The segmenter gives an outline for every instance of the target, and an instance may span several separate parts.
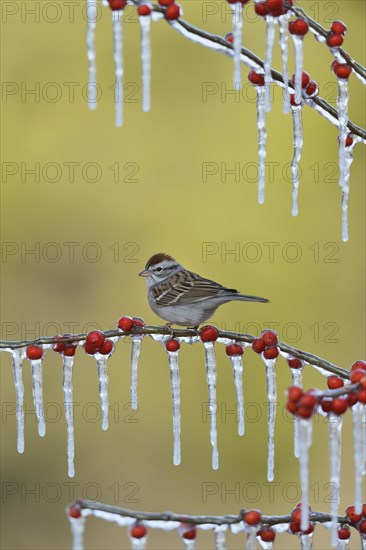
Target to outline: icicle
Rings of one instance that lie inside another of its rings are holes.
[[[46,431],[46,427],[43,406],[43,399],[42,376],[42,365],[43,359],[38,359],[36,360],[30,360],[32,372],[32,389],[34,405],[36,415],[38,422],[38,432],[41,437],[45,436]]]
[[[279,32],[280,30],[279,42],[281,50],[282,60],[282,73],[284,81],[284,90],[283,109],[283,113],[286,114],[290,111],[290,95],[288,85],[288,26],[288,22],[286,17],[281,16],[278,20],[279,22]]]
[[[123,103],[124,99],[123,88],[123,74],[124,70],[123,57],[123,16],[124,10],[112,11],[112,18],[114,42],[114,51],[115,73],[115,123],[116,127],[121,127],[123,124]]]
[[[347,130],[348,118],[348,102],[349,98],[348,91],[348,80],[346,79],[338,78],[338,95],[337,102],[339,121],[339,168],[340,178],[339,183],[342,189],[342,241],[348,241],[348,202],[349,188],[350,166],[352,162],[352,152],[351,148],[346,149]]]
[[[300,546],[301,550],[312,550],[313,546],[313,533],[309,533],[311,534],[301,534],[300,537]]]
[[[299,458],[299,418],[296,414],[294,417],[294,454],[296,458]],[[302,388],[302,368],[297,368],[295,369],[291,368],[292,385],[298,386]]]
[[[337,550],[347,550],[349,545],[349,540],[351,539],[341,539],[337,538]]]
[[[194,539],[187,539],[183,537],[182,536],[182,540],[184,545],[184,549],[187,550],[196,550],[197,546],[196,545],[196,540]]]
[[[260,545],[262,549],[267,550],[272,550],[274,547],[274,543],[272,542],[266,542],[262,540],[260,536],[257,536],[257,540]]]
[[[98,380],[100,399],[101,404],[102,420],[102,429],[107,431],[108,427],[108,411],[109,407],[108,392],[108,379],[107,364],[108,356],[97,353],[96,352],[95,357],[97,362]]]
[[[256,101],[257,105],[257,117],[258,139],[258,157],[259,161],[258,172],[258,200],[259,204],[264,204],[265,175],[266,144],[267,137],[265,107],[265,96],[266,92],[264,86],[255,86],[257,97]]]
[[[181,402],[180,391],[180,377],[178,355],[179,351],[171,352],[168,351],[168,358],[170,373],[170,380],[172,396],[173,412],[173,432],[174,442],[173,461],[174,465],[179,465],[181,462],[181,443],[180,439],[181,435],[181,419],[180,406]]]
[[[151,19],[151,15],[146,15],[142,16],[139,16],[140,29],[141,35],[141,53],[142,75],[142,110],[145,112],[149,112],[151,108],[151,39],[150,35]]]
[[[257,546],[256,541],[257,527],[250,526],[246,526],[245,532],[247,537],[246,542],[246,550],[256,550]]]
[[[274,439],[275,427],[277,396],[276,373],[275,367],[276,359],[265,359],[262,354],[262,358],[266,366],[266,382],[267,388],[268,410],[268,452],[267,475],[267,480],[270,482],[274,480],[274,465],[275,443]]]
[[[18,348],[11,351],[16,398],[16,411],[17,433],[17,449],[19,453],[24,453],[24,387],[22,375],[22,362],[26,355],[25,348]]]
[[[241,2],[237,1],[235,4],[231,4],[232,10],[233,47],[234,55],[233,59],[234,61],[234,89],[240,90],[242,82],[241,77],[241,54],[242,42],[243,20],[243,7]]]
[[[72,550],[84,550],[84,534],[85,528],[86,518],[81,516],[80,518],[75,518],[69,517],[70,524],[72,537]]]
[[[311,419],[305,419],[299,418],[299,445],[300,455],[299,459],[300,467],[300,477],[302,498],[301,515],[301,530],[306,531],[309,526],[309,453],[309,437],[311,426]],[[311,535],[302,535],[305,537],[309,537]]]
[[[75,473],[74,464],[74,435],[73,412],[73,392],[72,377],[74,360],[74,356],[63,356],[63,385],[64,405],[65,417],[67,428],[67,446],[68,468],[68,477],[74,477]]]
[[[360,533],[361,549],[362,550],[366,550],[366,539],[365,535]]]
[[[292,107],[293,130],[294,152],[293,158],[291,162],[291,170],[293,183],[292,202],[292,215],[297,217],[298,213],[298,192],[300,180],[300,170],[299,163],[301,158],[303,143],[302,113],[302,105]]]
[[[94,111],[97,107],[96,59],[95,44],[95,33],[97,17],[97,0],[86,0],[87,33],[86,33],[88,68],[88,108]]]
[[[215,550],[226,550],[226,536],[227,526],[225,525],[219,525],[221,526],[216,526],[215,531]]]
[[[217,411],[216,388],[216,363],[214,347],[214,342],[204,342],[205,350],[206,374],[208,389],[210,416],[210,439],[212,447],[212,468],[217,471],[219,464],[217,440],[217,436],[216,417]]]
[[[332,517],[331,530],[331,543],[334,548],[337,544],[338,532],[338,512],[340,488],[341,447],[341,432],[343,421],[343,417],[330,413],[328,418],[329,430],[329,449],[330,471],[330,484],[332,488],[333,496],[331,500],[331,510],[330,512]]]
[[[266,16],[266,48],[264,66],[265,93],[265,111],[269,113],[271,109],[270,94],[270,84],[272,81],[272,76],[271,71],[272,67],[273,45],[274,47],[275,34],[277,19],[271,16]]]
[[[243,383],[243,367],[242,356],[238,355],[229,356],[229,357],[233,367],[234,379],[235,386],[236,392],[237,412],[238,416],[238,435],[240,436],[244,435],[245,431],[244,406]]]
[[[302,99],[302,83],[303,61],[303,36],[292,34],[293,42],[294,40],[295,54],[295,80],[294,84],[295,92],[295,103],[301,103]]]
[[[142,336],[132,336],[131,361],[130,359],[131,382],[130,399],[131,397],[131,407],[134,411],[138,408],[137,387],[137,383],[138,363],[141,351]]]
[[[146,547],[147,537],[145,536],[141,538],[130,537],[131,547],[132,550],[145,550]]]
[[[363,501],[362,496],[362,472],[364,467],[365,459],[363,452],[362,439],[365,428],[363,425],[363,411],[364,407],[362,403],[358,402],[352,407],[353,427],[354,451],[354,461],[355,465],[354,469],[355,475],[355,496],[354,500],[355,512],[357,514],[361,514]]]

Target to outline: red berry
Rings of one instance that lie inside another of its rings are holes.
[[[130,536],[133,538],[140,539],[146,536],[147,532],[147,531],[146,527],[142,524],[136,524],[130,528]]]
[[[360,380],[361,387],[362,389],[366,389],[366,376],[362,376],[364,377]]]
[[[303,393],[302,389],[298,386],[292,386],[287,389],[288,400],[295,403],[300,399],[300,398],[303,394]]]
[[[358,369],[360,369],[366,371],[366,363],[365,361],[357,360],[351,367],[351,371]]]
[[[348,79],[352,71],[352,68],[347,64],[342,64],[338,63],[338,65],[335,65],[333,70],[335,75],[339,78],[344,79]]]
[[[282,0],[267,0],[266,2],[269,14],[275,17],[277,17],[283,14],[283,4]]]
[[[362,510],[362,514],[365,519],[366,517],[366,504],[363,504]]]
[[[139,4],[137,8],[138,14],[140,16],[149,16],[151,13],[151,9],[149,5],[145,4]]]
[[[158,0],[158,3],[162,6],[167,6],[174,3],[175,0]]]
[[[338,397],[340,398],[335,398],[332,400],[331,411],[333,412],[337,415],[341,415],[347,410],[348,406],[348,400],[343,398]]]
[[[219,333],[216,327],[210,326],[206,326],[199,331],[199,335],[202,341],[205,342],[211,342],[216,341],[219,336]]]
[[[259,354],[263,352],[265,348],[265,344],[263,340],[260,338],[255,338],[252,343],[252,350]]]
[[[122,10],[126,7],[127,3],[127,0],[108,0],[109,5],[111,9],[111,10],[116,11]]]
[[[256,13],[258,15],[263,17],[267,15],[269,11],[267,6],[266,2],[260,2],[254,4],[254,9]]]
[[[314,524],[310,523],[308,529],[302,531],[303,534],[308,535],[306,534],[311,534],[314,530]]]
[[[292,402],[288,402],[286,405],[287,410],[292,414],[295,415],[298,413],[298,408],[296,404]]]
[[[341,45],[343,42],[343,37],[341,34],[337,34],[329,33],[326,40],[327,45],[332,48],[341,46]]]
[[[298,416],[304,419],[308,419],[312,416],[313,412],[313,409],[308,407],[303,406],[299,406],[298,409]]]
[[[296,522],[292,521],[290,524],[289,528],[292,533],[296,533],[300,532],[300,524]]]
[[[169,5],[168,5],[164,13],[165,18],[169,20],[175,20],[179,18],[180,16],[180,9],[179,5],[173,3]]]
[[[355,508],[353,505],[348,507],[347,506],[346,513],[347,516],[351,522],[352,523],[357,523],[362,518],[361,514],[356,514],[355,512]]]
[[[303,36],[308,32],[309,28],[308,22],[303,19],[299,18],[289,23],[289,31],[292,35],[293,34],[300,36]]]
[[[275,540],[276,534],[274,530],[268,527],[269,528],[261,529],[258,533],[258,534],[263,541],[266,542],[271,542]]]
[[[118,322],[118,328],[119,328],[125,332],[130,332],[132,329],[134,325],[134,323],[131,317],[125,316],[124,316],[120,318]]]
[[[333,33],[340,34],[344,35],[346,33],[347,29],[346,25],[341,21],[339,20],[334,20],[331,26],[331,30]]]
[[[97,351],[97,349],[91,344],[87,342],[85,342],[84,346],[84,350],[87,354],[94,355]]]
[[[329,389],[336,389],[344,386],[344,382],[342,379],[335,375],[334,375],[327,377],[327,385]]]
[[[166,350],[170,352],[175,352],[179,350],[180,348],[180,344],[177,340],[173,339],[166,341]]]
[[[318,94],[318,86],[316,82],[312,80],[311,80],[306,88],[306,90],[305,91],[308,96],[314,96]]]
[[[196,537],[196,528],[192,528],[185,531],[184,531],[182,535],[184,539],[190,540],[194,540]]]
[[[37,345],[29,345],[26,350],[26,354],[28,359],[31,360],[37,360],[41,359],[43,355],[43,348]]]
[[[76,345],[70,344],[72,345],[67,345],[63,351],[62,354],[65,356],[71,357],[75,355],[77,347]]]
[[[353,139],[351,135],[349,133],[346,137],[346,147],[350,147],[353,143]],[[339,139],[338,140],[339,142]]]
[[[139,327],[145,327],[145,323],[142,318],[137,317],[133,317],[132,322],[133,320],[133,325]]]
[[[295,94],[291,93],[290,94],[290,103],[292,107],[297,107],[302,105],[302,98],[298,103],[295,98]]]
[[[357,394],[358,401],[361,403],[366,404],[366,391],[365,389],[361,389]]]
[[[102,332],[95,330],[96,331],[92,331],[87,334],[86,341],[85,345],[87,345],[89,350],[90,349],[94,348],[94,351],[99,349],[103,344],[105,340],[105,336]]]
[[[308,85],[310,82],[310,76],[307,72],[303,71],[302,74],[302,88],[305,89]],[[291,82],[294,86],[295,82],[295,75],[294,73],[291,79]]]
[[[332,399],[323,398],[321,401],[321,407],[324,412],[328,413],[331,411],[332,403]]]
[[[356,370],[351,371],[350,376],[350,380],[352,383],[356,383],[360,381],[365,375],[365,373],[364,371],[360,369],[356,369]]]
[[[358,401],[357,393],[353,392],[352,392],[348,394],[347,399],[348,403],[348,407],[351,407],[357,403]]]
[[[244,351],[243,347],[239,344],[234,343],[226,346],[226,354],[229,356],[239,356],[243,355]]]
[[[62,352],[65,349],[66,345],[64,342],[56,342],[52,347],[53,351],[57,352],[58,353]],[[55,335],[55,340],[60,340],[58,339],[64,338],[60,335]]]
[[[244,521],[249,525],[256,525],[260,523],[261,521],[261,514],[259,510],[252,509],[245,513],[244,517]]]
[[[248,78],[251,83],[258,86],[264,86],[264,74],[260,73],[255,72],[257,71],[251,70],[248,74]]]
[[[233,33],[227,33],[225,36],[225,40],[230,43],[233,43],[234,39]]]
[[[300,524],[301,520],[301,509],[302,508],[298,507],[292,511],[291,516],[291,520],[296,523],[299,524]]]
[[[317,400],[315,396],[309,393],[304,393],[306,394],[303,394],[299,401],[299,406],[301,406],[309,408],[314,408],[317,402]]]
[[[266,346],[274,346],[278,343],[278,339],[276,333],[272,331],[264,331],[263,333],[262,331],[261,337],[264,342]]]
[[[263,357],[268,360],[277,358],[279,354],[279,351],[277,347],[276,346],[272,346],[266,348],[263,353]]]
[[[102,345],[98,350],[98,354],[99,353],[103,355],[107,355],[111,353],[114,347],[113,341],[109,339],[106,339]]]
[[[76,503],[76,504],[70,506],[68,510],[68,514],[70,518],[71,517],[77,519],[81,517],[81,508],[80,504]]]
[[[365,534],[366,534],[366,520],[362,520],[358,527],[358,528],[360,532],[360,533]]]
[[[338,530],[338,538],[342,540],[346,540],[350,538],[351,534],[351,533],[348,527],[343,527]]]
[[[303,361],[297,358],[291,357],[287,359],[287,360],[289,367],[294,369],[298,369],[303,367]]]

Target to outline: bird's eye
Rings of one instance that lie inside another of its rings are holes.
[[[163,270],[161,269],[163,268],[160,267],[156,268],[156,270],[157,272],[161,272]]]

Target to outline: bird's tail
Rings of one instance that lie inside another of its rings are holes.
[[[254,296],[239,294],[237,294],[234,299],[241,301],[258,302],[264,303],[268,303],[271,301],[265,298]]]

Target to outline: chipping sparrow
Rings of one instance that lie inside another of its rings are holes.
[[[158,253],[151,257],[143,270],[139,275],[145,277],[148,290],[148,299],[151,309],[160,317],[168,321],[169,325],[174,324],[197,327],[212,316],[218,307],[226,302],[235,301],[268,302],[269,300],[259,297],[239,294],[237,290],[224,287],[214,281],[207,279],[187,270],[170,256],[163,253]]]

